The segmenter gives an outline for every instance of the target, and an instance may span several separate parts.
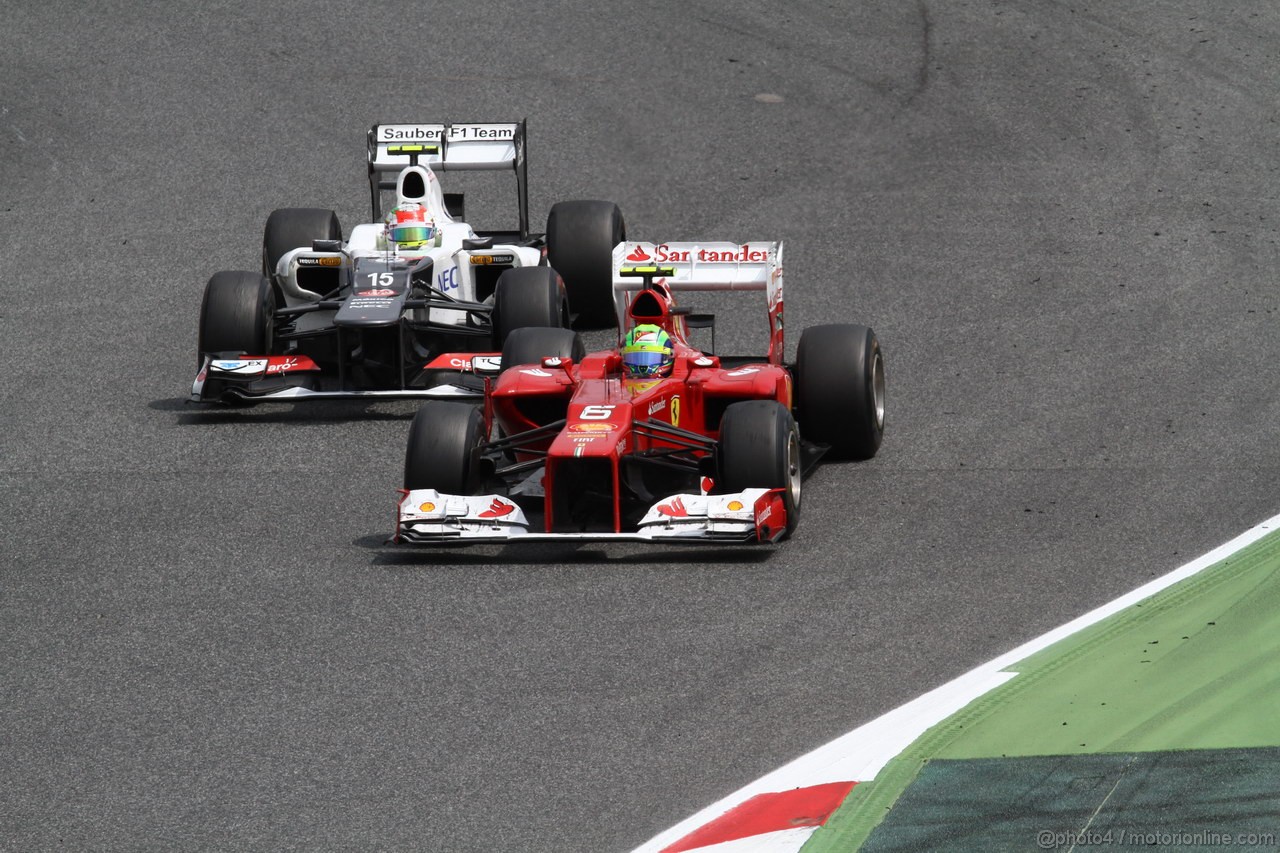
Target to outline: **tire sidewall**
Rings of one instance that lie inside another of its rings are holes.
[[[883,383],[877,384],[877,369],[882,377],[884,364],[878,341],[873,331],[867,327],[847,324],[833,324],[806,328],[802,334],[797,353],[796,380],[796,409],[800,428],[806,439],[828,445],[833,456],[848,459],[869,459],[875,455],[883,439],[884,421],[877,413],[877,399],[880,410],[884,407]]]

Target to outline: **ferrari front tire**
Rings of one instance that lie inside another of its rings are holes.
[[[721,421],[718,450],[719,490],[727,493],[740,492],[748,488],[782,489],[787,521],[786,531],[789,536],[798,525],[801,500],[801,484],[802,474],[798,432],[792,415],[785,406],[773,400],[751,400],[732,404],[727,407]]]
[[[427,401],[412,419],[404,466],[404,488],[408,490],[419,489],[433,489],[444,494],[475,495],[480,485],[480,447],[485,440],[483,416],[479,408],[471,404],[449,401]]]

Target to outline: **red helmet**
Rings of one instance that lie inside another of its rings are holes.
[[[426,208],[418,203],[406,202],[397,206],[390,211],[386,219],[386,232],[387,240],[398,248],[414,250],[422,248],[435,240],[437,229]]]

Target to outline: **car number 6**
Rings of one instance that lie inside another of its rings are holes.
[[[583,408],[580,414],[580,418],[584,420],[605,420],[611,417],[615,405],[588,405]]]

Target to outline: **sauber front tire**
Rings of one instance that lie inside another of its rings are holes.
[[[585,353],[585,348],[578,334],[570,329],[539,327],[529,327],[513,330],[507,338],[502,349],[501,366],[503,370],[520,365],[539,365],[543,358],[554,357],[572,359],[576,362],[581,360]]]
[[[207,283],[201,306],[198,337],[198,364],[202,364],[206,355],[225,352],[267,356],[272,350],[275,303],[274,293],[267,279],[260,274],[242,271],[225,271],[214,274]]]
[[[578,326],[585,328],[609,328],[616,324],[612,287],[612,253],[615,246],[626,239],[625,224],[620,210],[614,202],[595,200],[578,200],[556,203],[548,215],[546,234],[549,264],[563,277],[568,292],[570,307],[577,315]]]
[[[564,328],[569,326],[569,303],[564,283],[554,269],[543,266],[506,269],[499,277],[494,291],[493,334],[495,348],[502,349],[510,333],[518,328],[545,327]]]

